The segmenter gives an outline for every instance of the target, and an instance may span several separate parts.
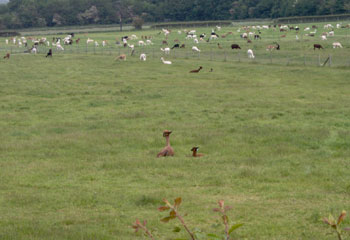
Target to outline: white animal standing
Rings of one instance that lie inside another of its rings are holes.
[[[343,48],[343,47],[340,42],[335,42],[332,44],[333,48]]]
[[[325,24],[327,25],[324,25],[324,29],[327,29],[334,28],[333,25],[329,24]]]
[[[64,50],[64,48],[59,44],[61,43],[57,43],[56,46],[57,50],[65,51]]]
[[[248,54],[248,58],[250,59],[254,59],[255,57],[253,51],[254,50],[248,49],[247,54]]]
[[[160,50],[162,51],[166,54],[170,54],[170,48],[166,47],[168,48],[163,48],[165,49],[161,48]]]
[[[134,49],[134,45],[129,45],[128,43],[128,47],[132,49],[133,51]]]
[[[146,57],[147,58],[145,53],[142,53],[140,56],[140,60],[142,61],[146,61]]]
[[[35,46],[31,49],[31,53],[37,54],[37,48]]]

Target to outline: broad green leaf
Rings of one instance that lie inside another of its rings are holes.
[[[207,236],[212,238],[220,240],[221,238],[218,236],[214,234],[207,234]]]
[[[237,229],[243,226],[245,224],[241,223],[240,224],[236,224],[231,227],[228,233],[230,234]]]

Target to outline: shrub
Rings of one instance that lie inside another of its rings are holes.
[[[132,25],[133,25],[135,29],[140,30],[142,30],[142,27],[144,23],[144,20],[140,17],[135,17],[133,20]]]

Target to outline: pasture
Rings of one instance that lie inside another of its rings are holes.
[[[38,53],[45,54],[51,47],[55,54],[84,54],[105,55],[126,54],[130,55],[132,51],[129,47],[123,47],[122,36],[130,36],[134,34],[139,38],[132,40],[128,40],[128,45],[134,45],[135,49],[135,56],[145,52],[149,58],[158,59],[165,54],[159,48],[173,47],[177,42],[180,45],[185,44],[186,48],[176,48],[170,51],[168,58],[192,59],[214,61],[247,62],[253,62],[265,64],[287,65],[318,66],[322,65],[329,56],[331,60],[327,62],[327,66],[344,67],[350,67],[350,58],[348,49],[350,48],[350,28],[345,27],[347,23],[342,24],[343,28],[336,28],[336,23],[332,23],[335,28],[324,29],[325,22],[318,24],[299,24],[300,31],[293,30],[285,32],[280,32],[279,29],[254,29],[244,30],[242,26],[230,27],[224,27],[219,31],[214,31],[219,35],[219,39],[207,41],[210,38],[211,28],[200,28],[172,29],[172,33],[166,39],[161,29],[149,30],[134,32],[130,32],[82,33],[77,33],[74,39],[81,39],[79,44],[65,45],[61,42],[65,50],[61,51],[52,46],[52,37],[59,37],[64,38],[67,34],[52,35],[54,31],[48,31],[47,35],[43,32],[37,31],[33,33],[40,33],[43,35],[29,35],[30,31],[24,32],[26,38],[39,39],[44,38],[51,43],[49,47],[45,44],[38,46]],[[15,45],[10,38],[0,38],[0,53],[22,54],[27,49],[22,46],[18,45],[18,38]],[[184,30],[188,31],[193,29],[198,30],[196,32],[198,43],[194,43],[194,39],[185,39],[186,35]],[[254,40],[253,36],[248,36],[252,43],[247,43],[246,39],[239,37],[246,32],[250,32],[261,36],[261,40]],[[151,37],[152,44],[144,46],[138,46],[140,40],[146,42],[141,36]],[[247,58],[247,49],[252,49],[256,57],[254,60]],[[276,46],[275,43],[279,43],[281,51],[274,50],[270,51],[266,50],[268,46]],[[231,50],[231,44],[240,44],[241,50]],[[330,33],[333,29],[335,33],[334,36],[326,36],[326,40],[322,40],[322,35]],[[333,49],[332,43],[339,42],[344,47]],[[320,44],[324,48],[320,50],[312,48],[314,44]],[[197,46],[201,52],[199,53],[191,50],[192,46]],[[33,45],[32,41],[28,39],[28,49]],[[207,35],[201,41],[199,36],[204,33]],[[102,48],[102,41],[106,41],[106,46]],[[87,44],[87,39],[93,39],[91,43]],[[312,29],[312,25],[318,26],[318,29]],[[9,39],[9,44],[5,44],[5,39]],[[305,31],[306,26],[310,28],[309,30]],[[167,41],[167,45],[161,42]],[[314,36],[305,36],[310,34]],[[94,45],[96,41],[98,46]],[[181,31],[180,35],[177,31]],[[116,42],[120,43],[118,46]]]
[[[220,33],[232,31],[226,38],[198,44],[200,54],[191,51],[192,42],[175,31],[168,38],[170,46],[177,37],[187,48],[172,50],[169,56],[160,51],[163,38],[156,29],[126,34],[153,35],[153,46],[137,47],[137,40],[128,42],[135,45],[136,54],[129,57],[130,49],[114,45],[115,38],[123,35],[112,33],[77,35],[82,41],[80,45],[65,46],[65,51],[54,50],[53,58],[45,58],[47,47],[39,47],[39,54],[20,54],[20,47],[13,45],[11,59],[0,59],[0,235],[0,239],[145,239],[139,234],[134,234],[131,225],[135,219],[146,220],[156,239],[186,238],[185,232],[176,233],[172,231],[177,222],[165,224],[159,220],[167,214],[156,211],[164,198],[171,200],[179,196],[183,198],[182,212],[188,214],[184,219],[192,229],[198,227],[208,233],[223,233],[219,217],[212,210],[220,199],[234,208],[227,214],[235,222],[246,223],[233,235],[235,239],[333,239],[328,228],[321,220],[330,213],[337,215],[343,210],[350,211],[350,119],[349,82],[350,70],[345,63],[349,56],[349,29],[339,29],[334,38],[342,43],[344,49],[332,49],[330,39],[327,43],[317,39],[326,49],[314,51],[310,46],[316,41],[304,36],[300,41],[295,41],[295,34],[289,33],[281,40],[277,31],[267,30],[260,40],[253,41],[250,45],[240,38],[236,28],[223,28]],[[166,142],[161,134],[166,128],[173,131],[170,140],[175,152],[175,157],[155,158]],[[102,50],[85,44],[88,37],[98,41],[107,40],[110,44]],[[324,60],[331,53],[334,67],[318,67],[318,52]],[[276,41],[282,46],[280,51],[267,52],[265,46]],[[206,156],[192,159],[190,149],[199,145],[199,152]],[[12,49],[0,38],[0,51],[2,55]],[[243,45],[240,54],[231,50],[230,45],[235,42]],[[253,60],[248,59],[246,53],[249,45],[257,57]],[[114,61],[116,55],[127,53],[127,61]],[[160,60],[161,55],[172,61],[172,65],[163,65]],[[147,61],[141,62],[138,57],[140,52],[148,53]],[[188,71],[203,67],[201,72],[192,74]],[[310,56],[310,63],[304,66],[305,55]],[[205,31],[210,35],[210,29],[198,29],[198,33]],[[350,226],[348,217],[343,226]],[[224,48],[218,49],[217,42]]]

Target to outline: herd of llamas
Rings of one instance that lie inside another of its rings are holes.
[[[114,44],[122,49],[124,48],[130,51],[130,54],[122,53],[116,57],[116,60],[121,60],[126,61],[128,55],[133,56],[136,48],[141,49],[139,57],[140,61],[147,61],[147,53],[141,51],[149,46],[155,46],[157,41],[161,44],[159,48],[163,55],[160,59],[163,64],[170,65],[174,62],[165,59],[173,51],[178,48],[185,48],[189,45],[192,52],[200,54],[205,45],[214,42],[218,49],[224,49],[219,40],[228,39],[229,35],[234,35],[233,31],[222,33],[223,29],[218,25],[209,32],[205,33],[205,31],[197,33],[203,29],[197,30],[194,29],[190,30],[185,29],[173,31],[165,28],[160,31],[150,36],[141,35],[139,37],[135,34],[128,36],[117,37],[114,43],[107,40],[98,41],[91,38],[85,34],[87,38],[85,46],[92,45],[96,48],[109,46],[108,45]],[[313,41],[310,45],[314,50],[319,49],[324,49],[322,42],[326,42],[335,37],[338,30],[346,28],[350,28],[350,24],[337,23],[334,27],[332,24],[325,24],[321,30],[315,25],[307,26],[302,29],[298,26],[284,25],[256,25],[239,27],[236,31],[240,38],[247,43],[244,47],[236,42],[231,43],[230,48],[234,51],[240,51],[245,47],[248,60],[257,58],[252,47],[248,46],[255,41],[261,41],[261,39],[268,36],[269,30],[280,33],[279,40],[281,41],[288,35],[295,35],[295,41],[300,41],[302,37],[307,41]],[[65,46],[81,44],[81,38],[75,38],[75,34],[72,33],[64,37],[53,37],[52,40],[45,37],[38,38],[34,37],[14,37],[5,39],[5,45],[4,50],[8,46],[21,48],[23,53],[37,54],[41,46],[50,48],[46,54],[46,57],[53,57],[53,50],[64,52]],[[275,40],[266,46],[266,51],[283,51],[280,44]],[[340,48],[344,48],[340,41],[333,41],[331,45],[333,49]],[[176,35],[173,45],[170,42],[170,35]],[[5,58],[10,60],[10,53],[6,52]],[[317,35],[318,30],[323,32],[318,36]]]

